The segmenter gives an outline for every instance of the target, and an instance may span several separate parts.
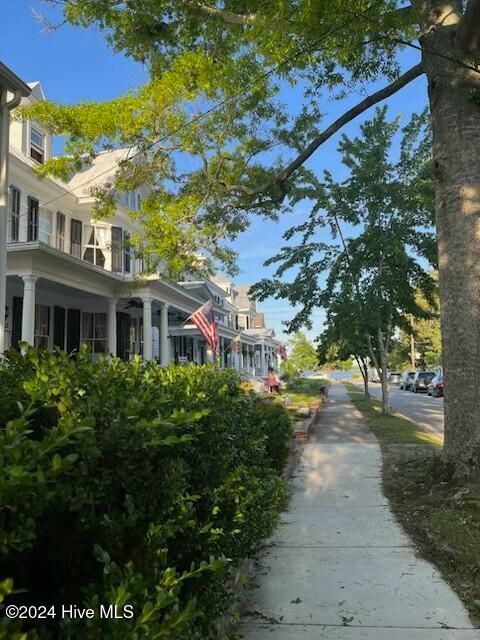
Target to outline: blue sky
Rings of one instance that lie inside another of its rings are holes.
[[[109,49],[101,33],[91,27],[87,30],[65,26],[52,32],[45,32],[33,11],[45,11],[45,5],[38,0],[14,0],[1,2],[0,41],[0,59],[26,81],[40,80],[48,99],[70,103],[82,100],[107,100],[143,83],[148,78],[144,67]],[[272,273],[272,269],[264,268],[262,263],[282,246],[282,235],[287,228],[302,221],[308,211],[308,203],[300,203],[293,213],[282,218],[278,223],[254,219],[249,230],[235,241],[234,247],[239,253],[240,274],[237,278],[238,283],[252,283]],[[426,80],[420,77],[388,101],[390,116],[400,114],[407,120],[412,112],[423,110],[426,104]],[[339,133],[317,151],[308,165],[320,175],[326,168],[339,178],[345,175],[336,150],[340,135]],[[261,306],[267,317],[268,325],[274,328],[278,336],[282,334],[282,321],[293,317],[293,311],[285,301],[266,300]],[[328,114],[325,125],[364,97],[354,93],[342,102],[326,102],[321,106]],[[323,314],[319,309],[313,316],[313,329],[307,334],[312,338],[321,331]],[[373,114],[370,110],[365,116],[354,121],[342,131],[351,137],[355,135],[361,122]],[[418,52],[408,51],[404,56],[405,67],[418,61]],[[298,111],[297,96],[293,91],[286,99],[293,113]]]

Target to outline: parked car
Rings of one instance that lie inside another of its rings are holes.
[[[392,384],[400,384],[401,378],[402,377],[400,372],[391,372],[389,375],[389,382]]]
[[[431,381],[436,375],[434,371],[421,371],[416,373],[413,379],[410,384],[410,390],[415,393],[420,392],[428,392],[428,386]]]
[[[399,386],[401,390],[409,390],[409,386],[415,375],[415,371],[409,371],[411,372],[406,372],[402,375]]]
[[[433,397],[444,397],[444,382],[442,374],[438,374],[429,382],[427,393]]]

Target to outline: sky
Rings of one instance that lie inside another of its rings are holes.
[[[39,0],[0,0],[0,60],[27,82],[39,80],[48,99],[72,104],[82,100],[107,100],[143,84],[148,77],[146,68],[111,50],[106,43],[103,34],[94,28],[84,29],[65,26],[47,33],[34,12],[46,12],[46,6]],[[294,211],[277,222],[254,219],[249,229],[233,243],[233,248],[239,253],[237,282],[251,284],[273,273],[273,268],[263,267],[264,261],[277,253],[282,244],[282,235],[290,227],[303,221],[309,210],[308,202],[298,204]],[[400,114],[406,123],[411,113],[423,110],[426,105],[426,82],[423,77],[416,80],[388,101],[390,117]],[[336,150],[341,134],[337,134],[321,147],[309,161],[308,166],[320,175],[327,169],[337,178],[341,179],[346,175]],[[282,321],[291,319],[295,313],[286,301],[269,299],[260,304],[261,311],[265,313],[268,326],[275,329],[277,336],[288,338],[283,332]],[[324,122],[325,126],[364,97],[355,91],[342,102],[326,101],[321,107],[329,113]],[[313,328],[305,333],[312,339],[321,332],[324,314],[319,308],[312,317]],[[342,132],[350,136],[356,135],[362,121],[372,116],[373,109],[343,128]],[[283,96],[293,114],[299,110],[298,94],[292,91]],[[405,68],[418,62],[418,52],[410,50],[402,56]]]

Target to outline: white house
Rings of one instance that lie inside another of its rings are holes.
[[[44,348],[58,347],[70,353],[86,342],[94,354],[109,353],[128,360],[136,353],[165,365],[172,361],[205,363],[208,358],[206,345],[196,327],[184,321],[208,299],[213,300],[220,339],[222,365],[263,375],[269,365],[276,366],[275,348],[279,345],[272,331],[255,332],[252,322],[258,314],[255,303],[250,303],[246,294],[247,287],[237,287],[221,276],[208,280],[190,280],[179,283],[166,282],[157,275],[148,274],[139,282],[137,276],[142,273],[142,262],[133,254],[128,242],[129,234],[142,232],[137,222],[132,221],[128,211],[141,207],[142,190],[119,196],[115,216],[98,222],[94,217],[91,188],[112,176],[119,160],[129,156],[127,150],[102,152],[89,167],[77,174],[67,183],[54,179],[39,179],[33,169],[52,156],[52,136],[39,124],[23,118],[10,123],[10,153],[5,339],[6,345],[15,347],[22,341]],[[21,102],[22,106],[45,98],[41,85],[37,82],[29,84],[32,93]],[[239,334],[242,347],[241,353],[232,353],[231,342]]]

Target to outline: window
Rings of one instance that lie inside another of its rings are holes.
[[[121,227],[111,227],[111,242],[112,268],[111,266],[113,272],[121,273],[122,271],[123,248],[122,245],[123,236],[123,232]]]
[[[142,198],[140,193],[137,193],[137,211],[140,211],[141,207],[141,204]]]
[[[73,218],[71,221],[71,231],[70,250],[70,254],[78,258],[81,258],[82,240],[82,222]]]
[[[136,205],[136,201],[135,192],[133,191],[129,193],[130,208],[134,210],[135,210]]]
[[[131,273],[131,255],[130,238],[130,234],[125,231],[124,236],[124,269],[125,273]]]
[[[37,241],[38,239],[38,228],[39,206],[39,201],[29,195],[28,200],[28,216],[27,239],[28,242]]]
[[[30,156],[36,161],[43,164],[45,155],[44,151],[45,143],[45,135],[37,129],[31,125],[30,132]]]
[[[88,344],[92,354],[102,354],[106,353],[106,340],[107,318],[106,313],[100,313],[84,312],[82,314],[81,337],[82,344]]]
[[[105,227],[100,227],[89,225],[85,225],[85,246],[83,254],[83,259],[90,263],[103,268],[105,267],[105,255],[107,244],[107,234],[109,230]]]
[[[50,321],[50,307],[37,304],[35,306],[35,321],[34,344],[35,347],[45,349],[49,349]]]
[[[62,251],[65,251],[65,226],[66,220],[65,216],[62,212],[58,211],[56,215],[56,248]]]
[[[52,220],[53,216],[52,211],[41,208],[43,209],[40,211],[39,224],[39,240],[47,244],[53,244],[52,239]]]
[[[21,194],[19,189],[11,185],[10,190],[10,236],[9,238],[11,242],[17,242],[19,239],[20,211]]]

